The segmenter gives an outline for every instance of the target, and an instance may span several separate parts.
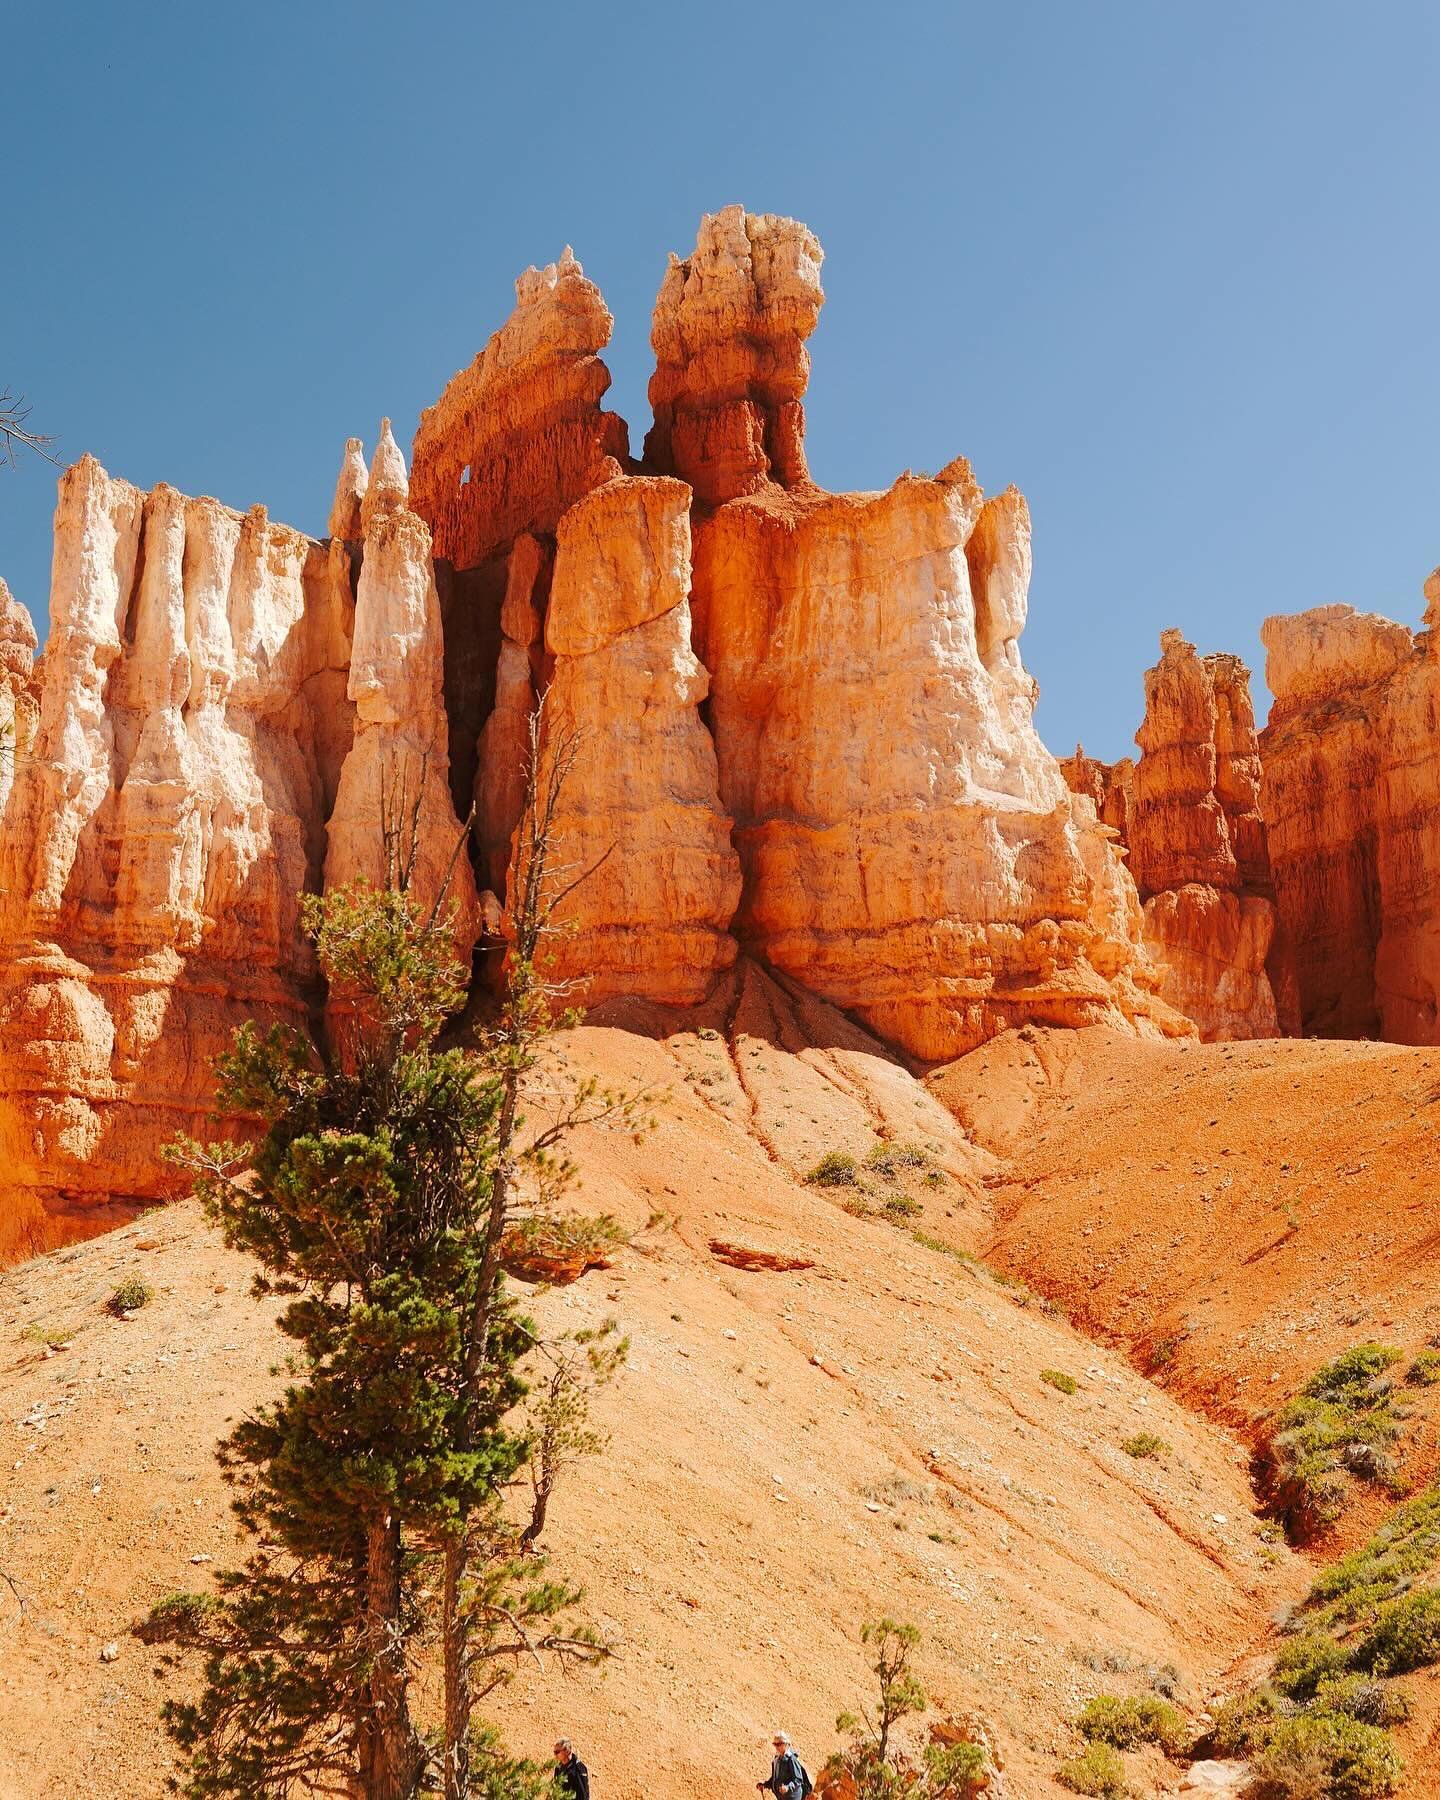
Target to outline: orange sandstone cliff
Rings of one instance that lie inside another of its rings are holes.
[[[52,1241],[65,1230],[46,1222],[73,1210],[153,1198],[165,1188],[158,1148],[177,1128],[195,1128],[211,1107],[211,1063],[241,1019],[253,1016],[304,1019],[313,984],[312,957],[297,927],[300,894],[319,885],[329,816],[352,729],[345,689],[352,615],[350,555],[269,521],[262,507],[243,515],[161,485],[146,495],[85,458],[62,477],[56,520],[51,619],[35,718],[18,737],[0,839],[0,1156],[6,1187],[0,1254]],[[12,603],[5,620],[10,647],[28,637]]]
[[[1338,604],[1265,621],[1262,632],[1274,705],[1261,741],[1263,800],[1282,920],[1294,944],[1301,1016],[1307,1035],[1384,1038],[1414,1045],[1440,1043],[1440,576],[1439,571],[1426,582],[1426,629],[1415,635],[1403,625]]]
[[[703,221],[692,255],[670,261],[654,311],[653,427],[637,462],[623,421],[602,409],[610,312],[572,254],[520,278],[513,315],[419,421],[411,471],[385,425],[368,471],[359,439],[347,443],[325,541],[160,486],[147,496],[85,459],[61,481],[49,644],[39,666],[25,610],[0,593],[0,1147],[6,1172],[4,1256],[80,1229],[57,1219],[164,1196],[161,1142],[207,1116],[212,1059],[243,1017],[313,1018],[321,995],[298,915],[304,893],[392,872],[397,825],[416,824],[401,852],[417,891],[449,908],[461,951],[502,937],[530,724],[543,691],[541,758],[581,745],[557,822],[559,860],[588,876],[568,898],[564,968],[591,1001],[627,995],[683,1006],[703,998],[743,950],[858,1017],[917,1060],[951,1058],[1013,1023],[1108,1024],[1156,1035],[1189,1029],[1159,996],[1163,973],[1145,947],[1139,899],[1111,829],[1070,788],[1033,728],[1035,688],[1019,657],[1031,565],[1029,509],[1013,488],[987,500],[964,460],[873,494],[829,494],[810,481],[803,442],[808,339],[820,315],[820,246],[803,225],[733,207]]]

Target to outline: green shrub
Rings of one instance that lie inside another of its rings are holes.
[[[1169,1448],[1164,1440],[1151,1432],[1141,1432],[1123,1440],[1121,1447],[1125,1453],[1135,1459],[1155,1459],[1167,1453]]]
[[[1440,1350],[1428,1349],[1417,1354],[1404,1376],[1408,1384],[1415,1386],[1428,1386],[1440,1382]]]
[[[866,1166],[888,1180],[897,1179],[902,1170],[919,1171],[930,1169],[933,1165],[933,1158],[927,1150],[919,1145],[881,1140],[872,1146],[866,1157]]]
[[[1294,1706],[1268,1685],[1263,1686],[1224,1702],[1215,1714],[1210,1736],[1211,1743],[1218,1754],[1224,1757],[1248,1759],[1269,1742],[1279,1725],[1294,1714]]]
[[[1082,1754],[1063,1763],[1056,1773],[1057,1782],[1070,1791],[1094,1800],[1124,1800],[1129,1793],[1123,1764],[1117,1752],[1107,1744],[1092,1741]]]
[[[1177,1708],[1157,1696],[1121,1697],[1101,1695],[1087,1703],[1079,1716],[1077,1727],[1083,1736],[1092,1743],[1107,1744],[1117,1749],[1130,1750],[1147,1743],[1157,1744],[1168,1756],[1177,1757],[1186,1748],[1190,1736],[1184,1717]]]
[[[1352,1659],[1353,1667],[1378,1675],[1405,1673],[1440,1661],[1440,1589],[1426,1589],[1403,1596],[1381,1608],[1369,1630],[1356,1648]]]
[[[1352,1347],[1313,1375],[1302,1392],[1309,1398],[1341,1400],[1369,1393],[1375,1380],[1403,1356],[1397,1347],[1368,1342]]]
[[[858,1186],[859,1172],[855,1157],[848,1152],[838,1151],[828,1151],[805,1178],[809,1184],[825,1187]]]
[[[1040,1380],[1066,1395],[1075,1394],[1079,1385],[1075,1377],[1063,1371],[1052,1369],[1041,1369]]]
[[[1291,1532],[1304,1539],[1334,1521],[1343,1506],[1348,1476],[1372,1482],[1394,1482],[1396,1465],[1389,1449],[1400,1435],[1405,1413],[1394,1404],[1394,1380],[1386,1373],[1402,1354],[1392,1346],[1369,1343],[1354,1346],[1312,1376],[1301,1394],[1282,1411],[1269,1446],[1275,1502]]]
[[[1252,1800],[1376,1800],[1393,1792],[1402,1772],[1401,1759],[1384,1731],[1341,1714],[1315,1713],[1282,1722],[1254,1759],[1252,1785],[1247,1791]]]
[[[1325,1627],[1342,1627],[1372,1616],[1383,1603],[1398,1596],[1416,1575],[1426,1572],[1440,1560],[1440,1487],[1431,1487],[1400,1506],[1366,1544],[1346,1555],[1316,1577],[1305,1606],[1314,1623]]]
[[[1317,1631],[1307,1631],[1285,1645],[1276,1660],[1272,1677],[1273,1686],[1281,1693],[1295,1700],[1311,1699],[1321,1683],[1345,1673],[1351,1664],[1346,1650],[1327,1634]]]
[[[1402,1690],[1381,1680],[1369,1679],[1359,1673],[1321,1682],[1316,1694],[1315,1710],[1343,1714],[1369,1725],[1388,1728],[1404,1723],[1410,1715],[1410,1702]]]
[[[902,1221],[920,1214],[922,1209],[918,1202],[900,1192],[886,1196],[882,1204],[882,1210],[885,1216],[895,1221]]]
[[[73,1340],[76,1334],[75,1329],[56,1326],[50,1327],[37,1322],[25,1326],[19,1334],[22,1340],[52,1348],[63,1348]]]
[[[139,1310],[153,1299],[154,1293],[149,1284],[138,1275],[128,1277],[116,1287],[107,1302],[107,1310],[117,1316]]]

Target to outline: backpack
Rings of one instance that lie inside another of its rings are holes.
[[[807,1800],[813,1791],[813,1782],[806,1766],[796,1757],[796,1761],[799,1771],[801,1786],[801,1794]]]

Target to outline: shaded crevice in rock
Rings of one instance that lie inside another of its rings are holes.
[[[440,559],[435,566],[444,644],[444,700],[447,723],[450,790],[455,809],[462,818],[468,815],[476,786],[480,740],[494,708],[502,642],[501,613],[506,581],[506,557],[494,556],[466,571],[457,571],[451,563]],[[483,860],[476,849],[475,866],[483,880]]]

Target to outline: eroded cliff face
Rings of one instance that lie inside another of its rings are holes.
[[[1106,766],[1078,751],[1061,766],[1072,789],[1087,797],[1128,848],[1129,865],[1143,904],[1146,940],[1164,971],[1161,995],[1195,1024],[1206,1041],[1268,1037],[1298,1028],[1287,940],[1279,927],[1259,798],[1260,766],[1248,668],[1234,655],[1199,656],[1178,630],[1164,631],[1160,661],[1145,674],[1145,714],[1135,738],[1142,758]]]
[[[1033,1018],[1071,1025],[1109,1019],[1158,1030],[1172,1022],[1154,1000],[1156,973],[1142,950],[1134,891],[1102,829],[1078,809],[1032,725],[1035,690],[1018,657],[1030,570],[1030,522],[1023,498],[1013,490],[987,501],[962,458],[932,479],[904,475],[886,494],[828,495],[809,481],[803,442],[806,340],[820,311],[819,244],[797,222],[730,211],[704,221],[692,256],[668,269],[654,315],[656,424],[646,450],[693,485],[695,647],[712,680],[710,711],[723,807],[732,815],[745,888],[734,928],[745,947],[926,1060],[955,1056],[1004,1027]]]
[[[1410,1045],[1440,1043],[1440,577],[1439,573],[1426,582],[1426,629],[1417,635],[1391,620],[1338,605],[1266,620],[1262,632],[1274,705],[1260,744],[1263,768],[1262,808],[1267,822],[1281,916],[1294,944],[1301,1015],[1307,1034],[1350,1037],[1376,1036]]]
[[[344,760],[328,826],[324,878],[326,890],[359,881],[378,888],[404,883],[426,913],[434,909],[452,923],[457,957],[467,967],[481,926],[465,828],[455,814],[449,786],[448,735],[443,697],[443,642],[429,528],[409,507],[404,461],[385,420],[359,511],[363,540],[346,693],[355,710],[354,739]]]
[[[18,754],[0,757],[0,1144],[19,1220],[160,1197],[159,1144],[208,1114],[212,1061],[240,1019],[312,1017],[323,996],[298,917],[305,892],[392,875],[398,852],[417,891],[451,910],[459,948],[504,941],[528,742],[541,692],[541,766],[580,745],[555,823],[558,863],[589,874],[565,900],[561,970],[587,1002],[631,994],[678,1006],[700,1000],[744,949],[859,1016],[918,1059],[946,1059],[1013,1023],[1126,1023],[1145,1033],[1189,1029],[1163,1002],[1114,830],[1072,792],[1033,729],[1035,688],[1019,657],[1030,575],[1030,515],[1015,489],[986,499],[964,460],[877,494],[826,494],[809,480],[804,449],[805,342],[819,317],[821,248],[798,222],[729,209],[703,221],[692,256],[671,261],[654,314],[654,422],[643,463],[629,458],[624,423],[602,409],[610,313],[572,255],[520,277],[515,313],[421,419],[410,473],[386,424],[368,470],[360,440],[347,442],[325,542],[162,486],[145,495],[86,459],[61,482],[50,641],[36,677],[29,618],[0,594],[0,729]]]
[[[56,524],[50,631],[32,736],[15,760],[0,835],[0,1157],[11,1185],[0,1254],[66,1233],[50,1221],[72,1209],[149,1199],[166,1191],[157,1149],[178,1128],[194,1129],[211,1109],[211,1063],[244,1017],[303,1019],[313,966],[298,927],[299,894],[318,884],[328,815],[352,728],[345,693],[351,614],[349,553],[270,522],[262,507],[243,515],[163,486],[146,495],[85,458],[62,478]]]
[[[690,488],[669,478],[621,478],[597,489],[570,509],[561,521],[544,635],[555,666],[544,719],[545,747],[552,758],[572,742],[577,752],[554,819],[559,855],[578,872],[589,870],[568,914],[576,930],[559,940],[555,974],[589,995],[627,993],[683,1005],[700,1001],[737,956],[730,928],[742,885],[729,819],[719,804],[715,747],[698,714],[709,683],[690,643]]]

